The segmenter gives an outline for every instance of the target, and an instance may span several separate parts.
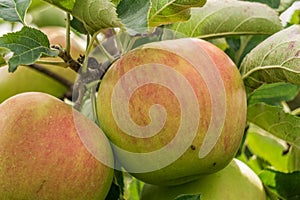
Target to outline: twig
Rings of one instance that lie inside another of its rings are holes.
[[[59,54],[58,55],[70,68],[76,72],[78,72],[81,67],[81,64],[73,59],[70,54],[66,52],[63,48],[57,45],[53,45],[52,48],[59,50]]]
[[[63,77],[62,77],[59,75],[47,69],[40,65],[36,64],[30,64],[32,65],[27,65],[27,67],[29,67],[35,70],[43,73],[56,80],[64,85],[69,88],[72,88],[73,87],[73,83]]]

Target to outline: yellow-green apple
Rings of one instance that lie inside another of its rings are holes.
[[[76,199],[80,200],[87,199],[105,199],[112,182],[113,174],[113,169],[107,166],[113,165],[113,156],[111,148],[106,137],[100,128],[82,114],[74,110],[68,105],[56,98],[45,93],[33,92],[29,92],[16,95],[8,99],[0,104],[0,200],[15,199],[30,200],[37,199],[42,200],[50,199],[57,200]]]
[[[190,181],[204,174],[213,173],[227,166],[236,154],[243,135],[246,119],[246,97],[243,82],[240,74],[235,65],[225,53],[207,41],[191,38],[184,38],[180,39],[149,43],[131,51],[124,55],[112,65],[102,79],[98,93],[97,102],[98,119],[103,130],[111,141],[118,160],[127,171],[137,178],[147,183],[163,185],[175,185]]]
[[[257,175],[246,164],[239,160],[233,159],[229,165],[223,169],[215,173],[208,175],[203,176],[196,180],[182,185],[174,186],[166,187],[168,186],[158,186],[147,184],[145,184],[141,193],[141,200],[174,200],[178,196],[185,194],[200,194],[201,200],[266,200],[266,194],[263,186],[261,181]]]
[[[26,66],[19,66],[15,72],[11,73],[8,72],[8,66],[0,67],[0,103],[6,99],[18,93],[34,91],[39,92],[45,92],[57,97],[63,97],[64,93],[69,89],[64,85],[56,80],[42,73],[30,68]],[[45,27],[41,29],[48,37],[51,44],[59,44],[65,48],[65,29],[61,27]],[[76,78],[76,73],[69,68],[65,68],[53,65],[41,65],[51,71],[61,76],[66,79],[72,83],[74,83]],[[72,34],[71,41],[71,55],[75,58],[84,52],[82,45],[81,39]],[[48,58],[47,61],[63,61],[59,58]]]

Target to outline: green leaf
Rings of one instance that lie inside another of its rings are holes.
[[[284,173],[276,171],[271,169],[269,169],[262,171],[259,175],[259,176],[266,187],[278,196],[284,199],[291,200],[296,200],[300,199],[300,189],[299,191],[300,185],[300,171],[291,173]]]
[[[170,24],[175,22],[184,21],[188,20],[190,17],[190,8],[193,7],[202,7],[206,2],[206,0],[151,0],[151,8],[150,10],[148,19],[148,23],[150,27],[154,27],[166,24]]]
[[[275,11],[269,7],[263,4],[250,2],[231,0],[210,0],[201,8],[192,8],[191,18],[185,22],[180,22],[172,24],[169,28],[177,32],[182,33],[190,37],[206,38],[221,37],[233,35],[242,35],[265,34],[270,35],[282,29],[279,17]]]
[[[251,125],[249,129],[248,129],[246,141],[245,142],[251,153],[264,160],[268,162],[274,168],[280,171],[284,171],[287,172],[288,170],[288,156],[283,154],[288,148],[288,146],[285,141],[284,141],[257,127],[252,124]]]
[[[143,33],[147,32],[148,28],[148,12],[150,8],[150,1],[148,0],[122,0],[119,4],[117,8],[117,12],[122,21],[122,22],[128,30],[128,32],[132,35],[138,34],[139,33]]]
[[[280,107],[268,105],[264,103],[259,103],[248,106],[247,117],[248,121],[252,123],[270,133],[279,138],[284,140],[293,145],[300,147],[300,117],[295,116],[284,112]]]
[[[42,0],[45,1],[62,9],[63,10],[68,11],[66,12],[71,12],[74,6],[76,0]]]
[[[243,0],[246,1],[253,2],[257,2],[261,3],[266,4],[272,8],[279,8],[280,4],[281,1],[279,0]]]
[[[81,21],[85,24],[87,30],[91,33],[92,33],[108,28],[120,27],[122,29],[123,25],[121,21],[118,17],[115,6],[110,0],[76,0],[76,1],[72,10],[71,14]]]
[[[300,22],[300,10],[295,10],[295,11],[292,16],[289,23],[292,24],[299,24]]]
[[[297,0],[281,0],[280,3],[280,5],[278,9],[276,10],[280,13],[281,13],[288,9],[289,8],[291,7],[294,2],[299,1]]]
[[[57,56],[58,52],[50,49],[49,46],[50,46],[49,41],[46,35],[40,31],[36,29],[24,26],[19,32],[9,33],[1,37],[0,38],[0,47],[4,47],[11,50],[13,52],[13,56],[8,60],[9,67],[9,71],[13,73],[19,65],[27,65],[32,64],[39,58],[43,55],[53,56]]]
[[[12,22],[20,22],[24,24],[24,18],[27,10],[31,2],[31,0],[0,0],[0,18],[2,18],[7,21]]]
[[[298,86],[287,83],[285,83],[279,82],[281,83],[265,84],[264,84],[257,89],[249,95],[248,100],[248,105],[254,104],[256,103],[263,102],[272,105],[280,105],[281,100],[282,101],[290,101],[294,99],[300,91],[300,87]]]
[[[296,146],[291,146],[288,156],[289,156],[288,163],[288,167],[290,171],[300,171],[300,148],[294,147]]]
[[[201,198],[200,199],[200,194],[183,194],[178,196],[173,200],[200,200]]]
[[[6,60],[4,58],[6,55],[7,54],[10,52],[8,49],[4,48],[0,48],[0,67],[7,65]]]
[[[254,48],[260,43],[267,38],[267,35],[246,35],[244,36],[240,36],[226,37],[226,40],[230,47],[230,48],[225,51],[231,58],[235,63],[238,66],[240,66],[241,62],[246,55]]]
[[[83,23],[75,17],[74,16],[70,23],[71,27],[75,29],[77,31],[82,34],[88,34],[87,30],[85,28]]]
[[[106,200],[117,200],[122,199],[121,197],[123,196],[124,192],[124,179],[123,172],[121,171],[115,170],[114,173],[114,178],[109,191],[105,199]]]
[[[294,25],[273,35],[264,41],[251,51],[244,59],[241,65],[241,72],[246,86],[253,89],[257,88],[264,83],[287,82],[292,83],[290,84],[300,85],[300,25]]]
[[[131,200],[140,200],[140,194],[144,183],[133,177],[131,177],[131,178],[127,192],[128,192],[128,198],[126,198],[124,199]]]

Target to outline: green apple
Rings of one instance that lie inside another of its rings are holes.
[[[207,175],[202,177],[195,181],[181,185],[168,187],[158,186],[147,184],[145,184],[141,193],[141,200],[174,200],[178,196],[184,194],[200,194],[201,200],[267,200],[266,195],[262,183],[257,175],[246,164],[239,160],[234,159],[228,166],[221,170],[213,174]]]
[[[113,165],[113,154],[107,139],[99,127],[83,115],[58,99],[45,93],[33,92],[29,92],[16,95],[8,99],[0,104],[0,200],[15,199],[30,200],[37,199],[41,200],[48,199],[63,200],[70,199],[74,200],[93,199],[98,200],[105,199],[113,179],[113,169],[99,161],[99,158],[104,161],[109,165]]]
[[[180,39],[149,43],[131,51],[124,55],[112,65],[102,79],[97,98],[97,110],[100,126],[112,142],[115,153],[122,167],[137,178],[147,183],[163,185],[175,185],[190,181],[204,174],[213,173],[226,167],[235,155],[239,147],[244,131],[246,119],[246,94],[241,76],[236,66],[226,54],[214,45],[206,41],[192,38],[184,38]]]
[[[19,66],[15,72],[11,73],[8,72],[8,66],[0,67],[0,103],[6,99],[18,93],[34,91],[39,92],[44,92],[60,98],[63,97],[64,93],[69,89],[64,85],[56,80],[42,73],[30,68],[26,66]],[[41,29],[48,37],[51,44],[59,44],[65,48],[65,29],[61,27],[45,27]],[[77,75],[73,70],[69,68],[65,68],[53,65],[42,65],[47,69],[63,77],[72,83],[74,83],[76,79]],[[72,34],[71,41],[71,55],[75,58],[84,53],[83,43],[81,39]],[[59,58],[47,58],[48,61],[63,61]]]

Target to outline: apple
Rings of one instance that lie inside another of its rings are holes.
[[[68,105],[56,98],[45,93],[33,92],[29,92],[16,95],[8,99],[0,104],[0,200],[15,199],[30,200],[37,199],[41,200],[46,199],[64,200],[69,199],[76,199],[80,200],[85,199],[105,199],[113,179],[113,169],[98,160],[105,161],[109,165],[113,165],[113,155],[108,141],[101,129],[82,114],[74,110]]]
[[[100,126],[112,143],[113,148],[120,164],[119,169],[124,169],[137,178],[147,183],[162,185],[175,185],[190,181],[202,175],[216,172],[227,166],[234,157],[239,147],[244,131],[246,120],[246,96],[243,81],[237,68],[230,58],[221,50],[209,42],[193,38],[183,38],[181,39],[160,41],[146,44],[127,53],[111,65],[101,82],[97,98],[97,112]]]
[[[8,66],[0,67],[0,103],[6,99],[18,93],[34,91],[48,93],[54,96],[61,98],[68,89],[70,89],[56,80],[42,73],[30,68],[26,66],[19,66],[15,72],[11,73],[8,72]],[[49,37],[50,44],[59,44],[65,48],[65,29],[61,27],[45,27],[40,29]],[[74,83],[76,79],[77,75],[73,70],[69,68],[65,68],[53,65],[42,65],[47,69],[67,79],[72,83]],[[73,34],[71,38],[72,44],[71,55],[75,58],[84,53],[83,43],[81,39]],[[53,61],[63,61],[59,58],[49,58],[46,60]]]
[[[251,168],[241,161],[237,159],[233,159],[229,165],[223,169],[213,174],[207,175],[204,176],[195,181],[181,185],[168,187],[166,186],[158,186],[147,184],[145,184],[142,190],[141,195],[141,200],[174,200],[178,196],[184,194],[200,194],[201,200],[266,200],[266,194],[264,190],[263,185],[261,181]]]

